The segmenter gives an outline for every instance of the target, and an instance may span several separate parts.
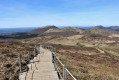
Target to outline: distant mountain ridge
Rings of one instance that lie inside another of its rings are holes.
[[[92,35],[105,36],[105,37],[111,35],[115,34],[119,34],[119,32],[111,30],[112,29],[108,29],[104,27],[100,26],[99,28],[99,26],[97,27],[98,26],[94,27],[84,30],[86,31],[82,34],[88,35]]]
[[[48,36],[52,35],[56,35],[68,37],[67,36],[77,35],[83,32],[83,29],[72,27],[63,27],[65,28],[62,28],[58,29],[60,28],[56,29],[50,29],[43,34],[46,35],[50,35]]]
[[[71,35],[75,35],[83,32],[85,28],[85,31],[86,30],[92,28],[106,29],[115,31],[119,31],[119,26],[115,26],[105,27],[100,25],[98,26],[91,27],[91,26],[84,28],[79,26],[80,27],[75,26],[77,27],[72,26],[74,27],[67,26],[69,27],[65,27],[65,26],[61,28],[60,26],[60,28],[53,25],[49,26],[46,26],[37,28],[35,27],[31,27],[17,28],[0,28],[0,35],[10,35],[16,33],[27,33],[32,34],[47,35],[56,35],[57,34],[66,36],[69,35],[70,36]]]
[[[44,35],[48,36],[53,35],[66,36],[77,35],[83,32],[83,29],[73,27],[69,27],[59,28],[55,26],[44,26],[46,27],[41,27],[34,30],[29,33],[29,34],[33,34]]]
[[[52,35],[62,36],[66,37],[76,35],[98,35],[99,37],[99,35],[103,36],[107,36],[115,34],[118,34],[119,32],[111,30],[116,27],[110,27],[106,28],[108,27],[104,27],[100,25],[98,26],[92,27],[87,29],[83,29],[75,27],[70,27],[70,26],[62,28],[59,28],[55,26],[47,26],[38,28],[28,33],[31,34],[38,34],[39,36],[43,35],[44,36],[54,36]],[[118,29],[117,27],[116,29]]]
[[[119,26],[111,26],[106,29],[116,30],[114,31],[119,31]]]
[[[95,26],[95,27],[103,29],[107,29],[117,31],[119,31],[119,26],[115,26],[105,27],[101,25],[97,26]]]

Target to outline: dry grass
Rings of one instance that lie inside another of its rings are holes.
[[[56,50],[57,54],[60,58],[64,64],[67,64],[68,68],[78,80],[119,80],[119,57],[114,56],[109,53],[106,53],[106,52],[102,54],[103,53],[100,53],[97,49],[89,47],[83,47],[69,46],[57,45],[53,45],[55,48],[55,52]],[[90,54],[92,55],[83,54],[84,51],[84,54],[86,50],[87,51],[94,53],[98,53],[96,54]],[[79,51],[80,50],[82,51]],[[79,52],[76,52],[77,51]]]
[[[33,46],[32,46],[28,44],[24,44],[21,42],[17,40],[8,40],[6,41],[1,41],[0,44],[0,56],[1,54],[0,59],[0,71],[2,70],[6,70],[10,68],[15,62],[18,58],[18,54],[21,54],[22,56],[22,65],[23,67],[24,65],[23,70],[27,70],[27,67],[24,66],[28,63],[27,59],[28,61],[27,52],[28,51],[32,52],[31,54],[33,55],[33,52],[32,53],[33,50]],[[0,76],[0,80],[8,80],[8,77],[9,79],[11,75],[14,74],[15,70],[16,72],[16,68],[18,68],[18,62],[16,66],[15,64],[15,67],[14,67],[10,70],[6,72],[0,72]],[[18,75],[16,75],[16,79],[13,80],[16,80],[18,79]]]

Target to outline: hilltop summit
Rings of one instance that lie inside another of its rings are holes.
[[[51,26],[46,26],[37,28],[29,33],[32,34],[37,34],[41,35],[42,34],[46,31],[50,29],[57,29],[57,27],[53,25]]]
[[[71,27],[63,27],[65,28],[52,29],[47,30],[44,34],[45,35],[49,35],[47,36],[54,35],[63,36],[67,37],[68,36],[77,35],[83,32],[83,30],[79,28]]]

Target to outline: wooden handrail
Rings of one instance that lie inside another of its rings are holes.
[[[56,58],[61,65],[62,65],[64,69],[63,70],[64,80],[66,80],[66,76],[67,78],[66,73],[66,72],[75,80],[77,80],[67,68],[65,64],[63,64],[59,58],[58,58],[56,54],[53,55],[57,57]]]
[[[57,69],[60,75],[61,73],[60,74],[59,70],[56,63],[56,58],[58,61],[62,66],[63,68],[63,79],[66,80],[67,80],[67,73],[74,79],[72,80],[77,80],[67,68],[65,64],[63,64],[56,54],[57,53],[53,53],[53,47],[51,46],[46,46],[46,44],[43,48],[50,49],[52,52],[53,57],[54,55],[53,59],[54,57],[53,61],[54,59],[53,63],[54,61],[55,63],[54,62],[55,66]],[[61,74],[60,76],[62,77]],[[49,48],[49,47],[50,47],[51,48]]]

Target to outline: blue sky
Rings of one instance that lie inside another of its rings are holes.
[[[66,26],[88,26],[93,25],[91,26],[98,25],[110,26],[113,25],[119,25],[119,0],[0,0],[0,27],[28,27],[43,26],[47,25]]]

